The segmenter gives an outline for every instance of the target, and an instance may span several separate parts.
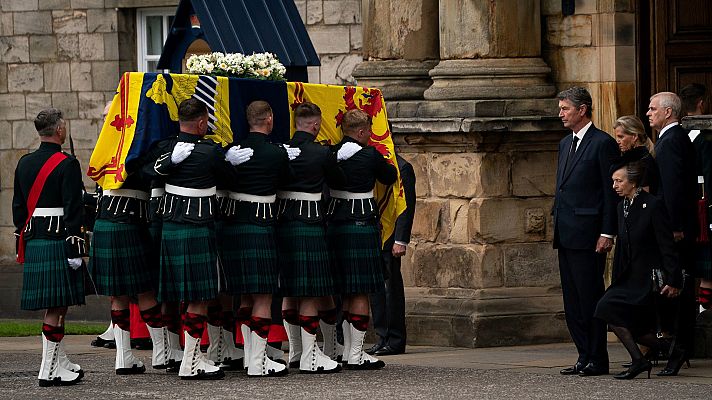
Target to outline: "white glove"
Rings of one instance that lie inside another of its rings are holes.
[[[185,160],[191,153],[195,146],[194,143],[181,142],[177,142],[172,152],[171,157],[171,162],[174,164],[178,164]]]
[[[283,147],[287,150],[288,156],[290,161],[295,159],[296,158],[300,155],[301,151],[299,148],[295,147],[291,147],[287,144],[283,144]]]
[[[74,270],[76,270],[81,267],[83,262],[82,258],[71,258],[67,259],[69,266]]]
[[[356,143],[351,142],[347,142],[338,150],[337,155],[337,161],[342,161],[347,160],[363,148],[363,147]]]
[[[238,146],[236,147],[231,147],[227,152],[225,158],[229,162],[234,166],[239,165],[249,160],[252,156],[254,152],[252,148],[245,148],[243,149]]]

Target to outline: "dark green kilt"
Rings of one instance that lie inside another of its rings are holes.
[[[155,290],[158,291],[158,283],[160,280],[160,256],[162,227],[163,223],[161,219],[155,216],[154,219],[150,221],[148,227],[151,243],[149,250],[149,261],[152,266],[151,270],[152,282],[155,282]]]
[[[70,267],[67,261],[64,240],[30,239],[26,243],[22,293],[21,298],[21,309],[26,310],[37,310],[58,307],[65,307],[85,303],[85,296],[83,276],[83,267],[75,270]]]
[[[157,289],[157,283],[154,279],[155,270],[158,266],[150,262],[151,236],[146,226],[133,224],[112,222],[104,219],[96,219],[90,250],[89,270],[99,295],[114,296],[128,295],[132,296]]]
[[[217,297],[221,277],[218,270],[217,257],[217,248],[215,242],[215,233],[213,224],[204,225],[184,224],[170,222],[164,222],[162,231],[161,248],[161,263],[158,298],[158,302],[175,301],[208,301]]]
[[[331,224],[327,231],[327,236],[334,263],[334,278],[336,285],[342,295],[356,294],[379,293],[385,291],[385,284],[383,274],[380,234],[378,228],[375,224],[358,225],[354,222],[344,224]]]
[[[279,246],[280,274],[280,289],[283,296],[294,297],[316,297],[327,296],[335,294],[332,272],[328,247],[326,240],[324,227],[319,224],[309,224],[298,221],[288,221],[277,225],[277,234]]]
[[[222,257],[226,279],[227,292],[234,295],[241,294],[272,294],[276,292],[278,280],[278,256],[275,241],[276,235],[274,226],[262,226],[246,223],[226,223],[222,229],[222,241],[227,244],[222,251]]]

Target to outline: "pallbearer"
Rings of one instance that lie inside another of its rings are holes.
[[[336,184],[330,185],[331,201],[328,208],[329,219],[328,236],[331,249],[335,257],[335,271],[343,301],[344,327],[344,350],[343,359],[348,369],[374,369],[381,368],[386,364],[363,352],[363,344],[369,318],[369,293],[381,292],[385,289],[381,251],[378,205],[374,198],[373,190],[377,181],[388,186],[397,180],[397,170],[374,147],[368,146],[371,130],[371,118],[361,110],[349,110],[344,116],[342,121],[343,141],[336,146],[338,159],[346,159],[339,164],[347,176],[347,183],[342,185]]]
[[[278,240],[280,252],[280,287],[285,298],[283,304],[283,321],[289,337],[289,367],[298,367],[302,373],[327,373],[341,371],[341,366],[320,350],[316,341],[316,335],[320,322],[318,306],[318,298],[334,295],[335,291],[327,244],[325,237],[325,211],[322,206],[322,191],[326,178],[336,184],[343,184],[345,176],[337,164],[336,156],[330,149],[315,142],[321,126],[321,111],[316,104],[305,102],[296,107],[294,114],[297,130],[288,145],[301,150],[301,155],[290,163],[296,178],[281,186],[277,195],[279,199],[279,209]],[[325,344],[334,345],[335,329],[322,331]],[[336,318],[336,309],[326,311]]]
[[[240,150],[228,152],[227,157],[213,141],[203,139],[208,127],[208,113],[205,104],[196,99],[192,98],[181,102],[178,112],[181,132],[170,147],[170,151],[160,156],[155,163],[154,171],[165,178],[165,202],[163,206],[163,221],[161,245],[161,265],[159,299],[164,302],[182,301],[188,303],[187,311],[184,315],[185,348],[178,375],[183,379],[220,379],[225,375],[220,369],[208,361],[200,351],[200,342],[205,325],[208,303],[216,297],[219,291],[220,272],[218,268],[214,220],[218,207],[216,200],[216,184],[218,179],[235,180],[234,168],[226,160]]]
[[[277,188],[280,180],[291,178],[288,153],[282,146],[270,143],[267,139],[273,128],[273,115],[270,105],[263,101],[254,101],[247,106],[246,115],[250,131],[240,145],[254,149],[254,154],[250,160],[236,167],[239,179],[229,195],[232,201],[231,209],[223,228],[224,240],[232,245],[223,248],[228,290],[231,294],[242,295],[240,315],[245,319],[247,312],[251,316],[242,329],[246,362],[249,376],[278,376],[288,373],[285,365],[272,361],[267,353],[267,341],[271,320],[271,309],[272,295],[277,288],[278,270],[274,225],[277,217],[277,209],[275,205]]]
[[[64,318],[70,305],[84,304],[84,292],[81,256],[85,253],[81,229],[83,213],[82,197],[83,187],[81,171],[77,159],[60,149],[68,133],[60,110],[50,108],[40,112],[34,121],[41,143],[38,150],[24,156],[19,160],[15,173],[13,203],[13,220],[18,238],[18,262],[24,263],[21,308],[25,310],[46,310],[42,330],[42,361],[38,378],[40,386],[69,385],[77,383],[84,375],[80,366],[69,361],[61,343],[64,336]]]

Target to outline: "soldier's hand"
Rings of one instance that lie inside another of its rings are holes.
[[[244,148],[244,149],[239,146],[235,147],[232,147],[227,151],[226,156],[226,160],[234,166],[239,165],[247,161],[251,158],[254,153],[253,149],[249,148]]]
[[[82,258],[78,257],[79,258],[71,258],[67,259],[69,266],[74,270],[76,270],[81,267],[83,262]]]
[[[192,143],[182,142],[177,142],[171,154],[171,162],[174,164],[178,164],[185,160],[192,152],[196,144]]]
[[[337,160],[342,161],[346,160],[350,158],[355,154],[362,149],[362,146],[356,143],[351,142],[347,142],[338,150],[337,155]]]
[[[286,150],[290,161],[295,159],[296,158],[300,155],[301,151],[299,148],[295,147],[290,147],[289,145],[283,144],[283,146]]]

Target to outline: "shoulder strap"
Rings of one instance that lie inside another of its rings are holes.
[[[24,255],[25,245],[24,236],[25,230],[35,210],[40,195],[48,177],[51,173],[67,156],[60,151],[52,155],[45,163],[40,170],[32,186],[27,199],[27,209],[28,213],[26,221],[20,233],[18,248],[17,261],[19,263],[24,263]]]

